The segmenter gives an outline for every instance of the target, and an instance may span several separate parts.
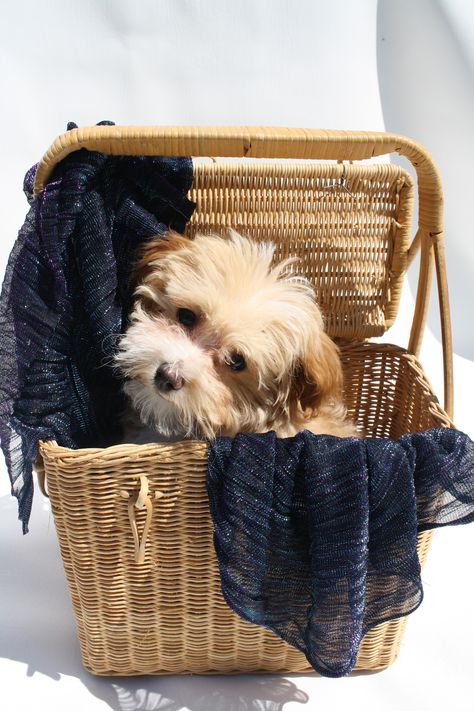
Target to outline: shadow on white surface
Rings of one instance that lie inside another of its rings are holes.
[[[187,678],[186,683],[179,677],[170,677],[156,678],[144,688],[142,682],[128,678],[112,683],[117,695],[117,704],[114,708],[124,711],[146,710],[175,711],[185,708],[191,711],[282,711],[287,703],[292,702],[307,703],[308,695],[299,689],[291,680],[276,676],[266,676],[261,677],[239,676],[218,676]]]

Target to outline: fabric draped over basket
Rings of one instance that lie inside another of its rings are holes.
[[[171,158],[112,156],[80,149],[61,162],[41,194],[33,199],[34,166],[25,176],[24,189],[31,206],[8,261],[0,304],[0,438],[12,484],[12,491],[19,501],[19,517],[27,531],[33,496],[32,465],[36,456],[38,439],[53,439],[67,447],[104,446],[118,441],[120,434],[119,412],[122,407],[120,383],[110,366],[117,338],[122,330],[129,305],[129,278],[137,248],[151,236],[163,233],[168,226],[182,233],[195,205],[186,196],[194,177],[191,158]]]
[[[442,428],[403,436],[399,440],[339,438],[304,431],[289,439],[279,439],[272,433],[261,435],[241,434],[234,439],[220,438],[210,446],[207,485],[223,594],[231,609],[246,620],[268,628],[304,653],[313,668],[325,676],[339,677],[350,672],[355,664],[360,641],[369,629],[384,621],[409,614],[422,602],[423,593],[416,547],[418,532],[440,526],[474,521],[474,443],[462,432]]]

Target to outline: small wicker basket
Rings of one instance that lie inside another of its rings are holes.
[[[404,433],[452,424],[452,352],[443,242],[442,190],[437,170],[427,152],[413,141],[396,135],[267,128],[181,128],[100,126],[70,131],[57,138],[37,168],[36,187],[39,192],[56,163],[71,151],[83,148],[117,154],[231,156],[243,159],[236,162],[196,161],[191,197],[198,205],[186,232],[218,233],[231,226],[257,240],[272,240],[277,246],[276,260],[291,254],[300,257],[299,270],[313,282],[332,337],[340,342],[345,378],[345,396],[349,411],[368,436],[397,438]],[[119,445],[105,449],[69,450],[50,442],[39,444],[45,470],[39,470],[40,485],[47,484],[75,614],[84,665],[91,673],[106,675],[187,673],[312,672],[304,656],[272,633],[238,618],[228,607],[222,597],[205,486],[208,446],[203,442],[187,441],[175,444]],[[445,410],[441,408],[417,360],[426,316],[433,264],[437,274],[444,356]],[[383,334],[396,317],[405,271],[419,248],[421,252],[418,291],[408,349],[368,341]],[[406,619],[402,618],[379,625],[368,633],[360,646],[357,669],[383,669],[395,660]],[[399,165],[352,163],[391,151],[406,156],[417,170],[419,229],[410,245],[414,181]],[[431,533],[419,536],[418,551],[423,563]]]

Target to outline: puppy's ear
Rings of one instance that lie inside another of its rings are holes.
[[[175,232],[170,230],[162,236],[157,236],[144,244],[139,253],[138,257],[132,277],[132,288],[134,289],[141,283],[146,283],[151,275],[156,271],[156,267],[160,260],[169,254],[185,248],[189,248],[190,244],[189,239]]]
[[[292,401],[293,408],[300,406],[306,418],[316,416],[319,410],[326,405],[340,403],[342,398],[343,380],[342,369],[339,356],[339,349],[329,336],[322,330],[316,332],[307,345],[305,352],[298,362],[294,372],[290,397]]]

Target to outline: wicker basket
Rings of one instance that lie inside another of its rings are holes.
[[[140,128],[103,126],[73,130],[59,137],[39,164],[35,183],[39,192],[55,164],[74,149],[85,148],[116,154],[232,156],[244,159],[239,162],[196,161],[191,198],[198,203],[187,232],[221,232],[230,225],[257,240],[270,240],[277,244],[276,260],[290,254],[300,256],[299,270],[313,281],[331,335],[341,343],[346,401],[350,412],[368,436],[397,437],[406,432],[452,424],[452,362],[450,327],[443,245],[442,196],[438,173],[427,153],[414,142],[396,135],[261,128]],[[311,672],[305,657],[269,631],[239,619],[228,607],[222,597],[205,486],[207,447],[205,442],[152,445],[120,445],[104,449],[68,450],[50,442],[40,444],[41,453],[49,494],[74,608],[84,664],[91,673],[111,675],[182,673]],[[433,262],[436,266],[444,352],[445,410],[441,408],[417,360],[426,315]],[[417,249],[421,248],[419,285],[408,349],[368,341],[384,333],[396,316],[405,271]],[[382,669],[396,658],[405,622],[404,618],[379,625],[367,634],[360,647],[357,669]],[[419,221],[417,235],[409,245],[415,184],[407,172],[397,165],[349,163],[392,151],[407,156],[418,171]],[[426,532],[419,537],[418,552],[423,563],[431,535]],[[309,159],[339,161],[321,163]]]

